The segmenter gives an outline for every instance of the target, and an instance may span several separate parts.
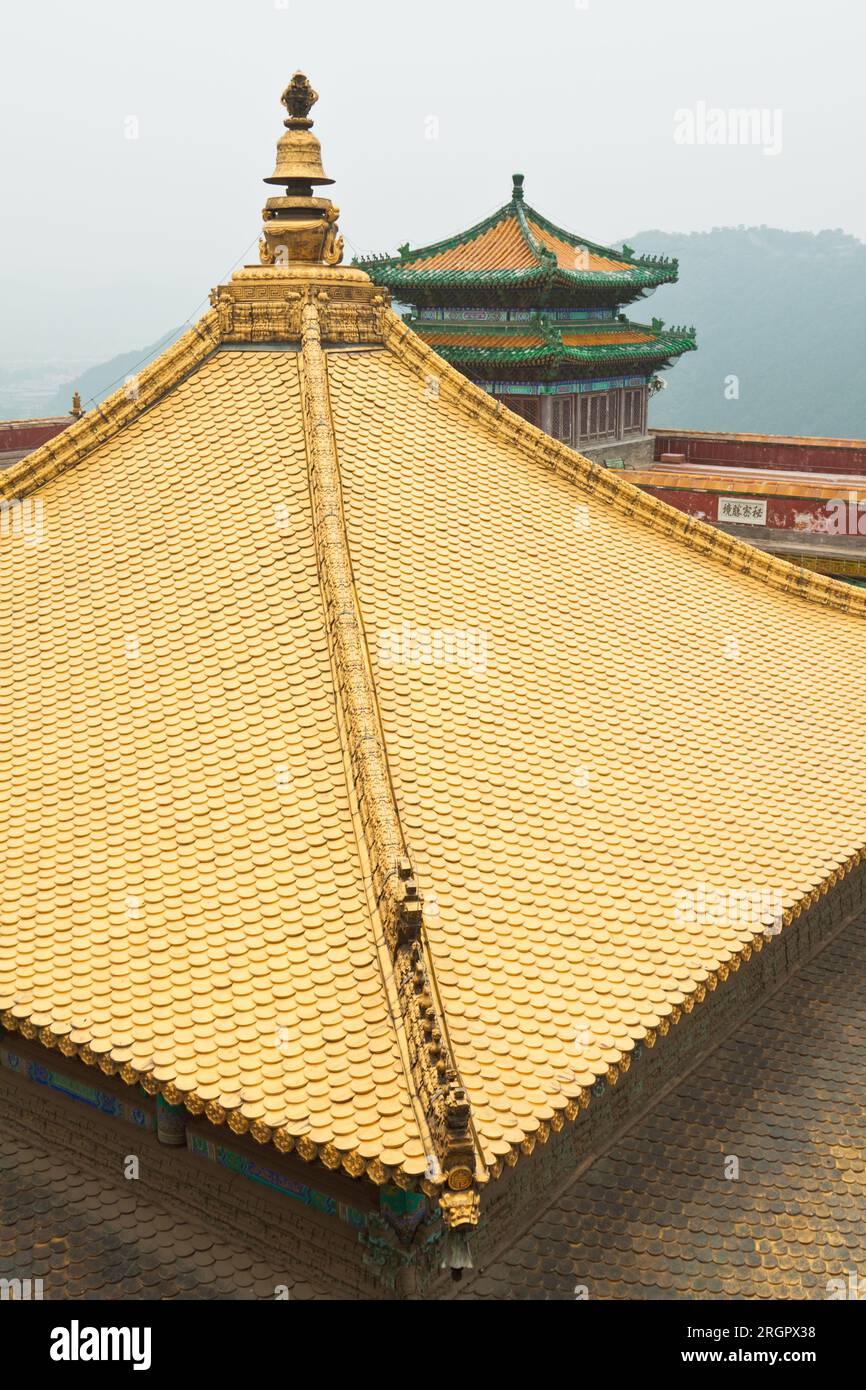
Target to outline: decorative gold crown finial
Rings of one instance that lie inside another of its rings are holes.
[[[229,282],[214,289],[210,301],[219,321],[219,336],[224,343],[297,342],[314,319],[320,325],[322,337],[330,343],[382,342],[384,330],[383,315],[391,299],[361,268],[342,266],[343,240],[337,227],[339,210],[323,193],[332,180],[324,173],[319,145],[308,114],[318,97],[304,73],[296,71],[280,97],[287,114],[278,138],[275,172],[265,181],[269,186],[257,261],[234,271]]]
[[[319,97],[306,77],[302,72],[296,72],[282,94],[281,101],[289,114],[283,123],[286,128],[277,145],[277,161],[273,174],[265,179],[266,183],[293,186],[296,193],[304,186],[326,185],[334,182],[325,173],[321,163],[321,149],[318,141],[311,131],[314,122],[307,115]]]
[[[342,260],[343,242],[336,225],[339,210],[327,199],[313,196],[314,187],[334,183],[322,168],[320,144],[311,131],[313,123],[308,114],[319,97],[304,73],[297,71],[283,92],[280,100],[289,114],[283,123],[287,131],[278,140],[276,165],[272,174],[264,180],[267,184],[283,186],[283,195],[269,199],[264,210],[263,236],[260,242],[260,263],[269,266],[280,266],[295,263],[337,265]]]
[[[304,73],[297,70],[283,92],[281,98],[281,102],[286,108],[289,117],[283,123],[288,127],[296,121],[306,121],[312,107],[318,100],[318,94],[314,89]]]

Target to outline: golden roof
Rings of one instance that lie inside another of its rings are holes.
[[[537,264],[537,255],[533,248],[533,242],[552,253],[561,269],[573,270],[577,264],[586,271],[630,271],[630,262],[599,253],[595,248],[578,246],[530,217],[521,218],[516,210],[507,205],[500,220],[478,234],[467,233],[465,238],[432,255],[409,255],[402,263],[402,270],[444,271],[517,270],[534,268]]]
[[[862,1160],[866,1139],[866,1114],[861,1097],[866,1030],[866,924],[861,916],[838,934],[682,1080],[555,1196],[552,1205],[505,1251],[452,1289],[459,1299],[573,1300],[581,1283],[593,1300],[826,1300],[852,1288],[850,1270],[862,1270],[866,1256],[866,1172]],[[739,1164],[731,1178],[731,1157]]]
[[[861,672],[866,594],[786,564],[682,515],[535,430],[452,370],[400,322],[363,272],[311,260],[309,225],[298,221],[302,255],[241,270],[213,295],[213,310],[139,378],[0,478],[5,505],[39,509],[40,536],[2,531],[2,855],[0,1002],[3,1023],[262,1141],[376,1181],[423,1182],[454,1225],[476,1220],[478,1186],[587,1105],[592,1084],[616,1080],[636,1043],[664,1031],[763,941],[763,924],[734,910],[743,888],[773,892],[784,925],[865,856],[866,791],[857,775],[866,741],[850,705]],[[682,911],[682,894],[702,886],[735,906],[696,921]]]
[[[437,254],[423,258],[423,262],[410,256],[403,265],[405,269],[422,268],[427,271],[453,270],[514,269],[533,268],[538,262],[515,214],[506,217],[477,236],[471,237]]]
[[[866,1263],[866,1169],[866,1114],[862,1102],[862,1067],[866,1057],[866,926],[862,917],[839,933],[652,1108],[552,1198],[551,1205],[460,1283],[438,1283],[427,1299],[574,1300],[577,1284],[588,1284],[591,1299],[680,1298],[825,1298],[834,1290],[851,1288],[850,1271]],[[291,1301],[358,1297],[358,1287],[340,1284],[337,1262],[305,1259],[275,1205],[266,1229],[247,1211],[228,1234],[217,1218],[236,1207],[236,1178],[212,1165],[205,1209],[187,1201],[194,1170],[181,1191],[171,1188],[175,1154],[147,1151],[139,1182],[122,1177],[126,1125],[100,1137],[111,1155],[96,1177],[70,1148],[57,1149],[56,1137],[61,1101],[47,1102],[53,1133],[45,1135],[20,1101],[26,1082],[0,1066],[0,1210],[15,1215],[0,1225],[0,1256],[6,1268],[44,1279],[44,1298],[273,1298],[275,1287],[287,1284]],[[740,1160],[737,1181],[723,1179],[732,1154]]]
[[[444,272],[520,271],[537,269],[540,251],[549,253],[560,268],[569,271],[577,269],[588,272],[633,272],[634,266],[631,260],[618,256],[614,250],[589,243],[556,227],[524,204],[523,175],[516,175],[512,200],[483,222],[441,243],[401,255],[400,268],[403,272],[421,271],[426,274]]]

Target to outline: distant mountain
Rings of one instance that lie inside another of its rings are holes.
[[[836,229],[815,234],[759,228],[716,228],[709,232],[685,234],[648,231],[625,238],[636,251],[676,256],[681,271],[677,285],[660,287],[653,295],[629,308],[629,316],[643,322],[657,316],[670,324],[695,324],[698,336],[698,351],[684,355],[664,376],[667,387],[652,398],[650,424],[738,432],[866,437],[866,245]],[[171,344],[185,330],[177,328],[149,347],[117,356],[71,380],[40,404],[43,414],[67,413],[75,388],[86,406],[99,402]]]
[[[696,325],[698,350],[683,357],[664,376],[668,386],[651,399],[651,425],[759,433],[866,438],[866,245],[838,230],[807,233],[758,228],[717,228],[707,233],[675,234],[651,230],[625,239],[636,251],[670,255],[679,258],[679,284],[659,288],[651,297],[630,307],[629,316],[646,322],[654,315],[674,324]]]
[[[187,330],[185,326],[171,330],[156,342],[140,349],[121,354],[90,368],[80,376],[64,383],[53,398],[48,401],[44,410],[45,415],[62,414],[69,411],[72,393],[77,390],[85,409],[91,408],[123,385],[126,378],[140,371],[179,338]]]
[[[66,385],[92,365],[92,359],[29,359],[11,356],[8,351],[0,361],[0,421],[15,419],[37,418],[67,413],[71,409],[72,388]]]

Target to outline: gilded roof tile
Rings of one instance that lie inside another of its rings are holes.
[[[653,1109],[575,1180],[505,1253],[459,1286],[459,1299],[573,1300],[580,1285],[592,1300],[806,1298],[851,1297],[851,1270],[862,1269],[866,1251],[863,1217],[866,1195],[862,1158],[866,1127],[860,1093],[866,1026],[866,926],[862,920],[846,929]]]
[[[524,424],[449,367],[393,316],[362,271],[340,269],[334,210],[311,198],[309,223],[268,214],[258,267],[245,267],[212,296],[213,310],[142,376],[140,395],[121,392],[0,478],[0,494],[38,503],[40,536],[3,529],[0,624],[0,808],[4,821],[0,899],[0,1015],[6,1023],[257,1138],[380,1182],[432,1178],[450,1225],[472,1224],[486,1170],[619,1066],[647,1031],[700,999],[714,972],[841,877],[864,854],[866,793],[855,777],[827,775],[828,749],[843,748],[846,770],[866,752],[849,708],[860,668],[865,596],[788,566],[675,512]],[[294,229],[297,261],[279,265],[273,249]]]
[[[866,794],[824,775],[827,746],[850,737],[850,704],[840,670],[858,669],[863,619],[802,603],[638,523],[590,482],[543,473],[530,448],[514,447],[469,414],[456,392],[430,393],[413,365],[386,353],[331,356],[331,398],[358,592],[372,641],[372,659],[398,801],[423,893],[437,904],[427,927],[455,1050],[488,1160],[536,1129],[544,1107],[562,1108],[757,933],[760,915],[785,910],[863,846]],[[685,895],[703,892],[723,906],[690,915]],[[372,415],[365,403],[372,396],[386,407]],[[741,898],[744,888],[758,896],[753,910]]]
[[[3,539],[1,808],[4,825],[0,1006],[121,1062],[265,1125],[349,1151],[362,1144],[422,1170],[425,1160],[392,1020],[358,853],[338,731],[313,544],[296,353],[221,351],[130,427],[39,492],[45,537],[30,546]]]

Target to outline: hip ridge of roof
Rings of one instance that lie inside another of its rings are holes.
[[[471,1108],[456,1065],[425,931],[423,908],[393,786],[361,610],[354,580],[328,386],[328,371],[318,310],[312,292],[303,310],[300,362],[304,428],[308,455],[313,526],[328,638],[336,673],[348,754],[360,808],[376,903],[393,965],[393,975],[406,1035],[412,1085],[419,1099],[434,1150],[426,1177],[430,1195],[438,1195],[444,1221],[451,1228],[475,1227],[480,1213],[479,1185],[486,1180],[486,1170],[471,1115]]]

